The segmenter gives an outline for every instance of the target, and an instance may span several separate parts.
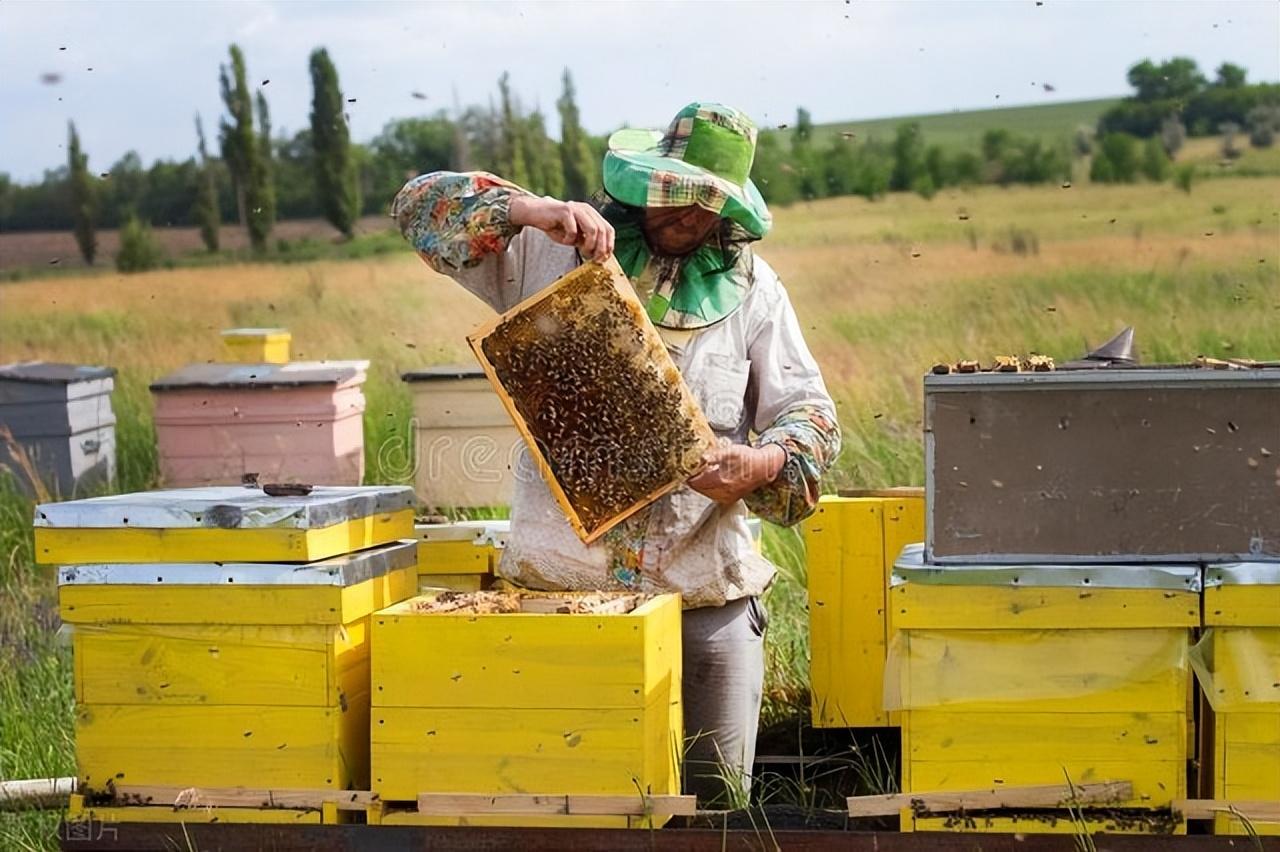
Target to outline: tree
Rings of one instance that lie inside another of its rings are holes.
[[[93,181],[88,172],[86,155],[82,152],[79,138],[74,123],[69,122],[68,159],[71,207],[76,242],[87,265],[93,266],[96,250],[96,234],[95,229],[96,201]]]
[[[1141,168],[1143,173],[1149,180],[1161,182],[1168,178],[1171,170],[1170,160],[1162,142],[1159,138],[1153,137],[1146,140],[1143,146],[1143,158]]]
[[[276,197],[273,174],[273,161],[270,120],[267,103],[261,89],[256,91],[256,105],[261,134],[257,141],[257,155],[252,162],[250,172],[250,193],[246,196],[249,203],[248,220],[251,243],[255,250],[261,251],[265,248],[276,217]]]
[[[898,125],[892,147],[894,162],[890,185],[891,189],[900,191],[907,190],[916,191],[921,188],[931,191],[935,188],[930,181],[927,187],[920,178],[927,175],[925,164],[925,148],[922,134],[918,123],[909,122]]]
[[[1185,100],[1203,88],[1207,82],[1193,59],[1182,57],[1176,57],[1156,65],[1147,58],[1130,68],[1127,76],[1128,82],[1136,89],[1135,100],[1147,102],[1165,100]]]
[[[360,208],[358,177],[351,151],[349,130],[343,111],[343,98],[336,69],[325,49],[320,47],[311,53],[310,70],[313,89],[312,110],[310,115],[312,143],[315,155],[314,166],[317,196],[325,217],[338,231],[348,238],[352,236]]]
[[[547,136],[544,117],[540,110],[535,110],[528,118],[525,132],[528,154],[528,166],[531,177],[531,188],[535,193],[560,198],[564,195],[565,187],[562,159],[556,143]]]
[[[1098,150],[1091,165],[1090,180],[1094,182],[1107,183],[1131,183],[1136,180],[1139,169],[1137,140],[1132,135],[1121,133],[1111,133],[1102,137]]]
[[[254,137],[252,105],[246,81],[246,72],[243,54],[239,47],[233,44],[229,50],[231,62],[230,68],[221,65],[219,75],[221,95],[231,120],[220,120],[220,138],[222,157],[229,170],[236,199],[239,224],[245,225],[253,164],[258,155]]]
[[[1275,136],[1280,130],[1280,105],[1260,105],[1249,111],[1246,120],[1249,131],[1251,146],[1258,148],[1265,148],[1270,147],[1274,144]]]
[[[500,165],[503,177],[522,187],[529,187],[530,175],[527,161],[525,124],[521,119],[519,106],[510,92],[509,73],[505,71],[499,79],[499,90],[501,102],[501,144]]]
[[[1216,79],[1214,85],[1225,88],[1243,88],[1246,84],[1247,71],[1242,67],[1229,62],[1225,62],[1218,67],[1216,74]]]
[[[199,226],[202,240],[208,252],[216,252],[219,247],[219,242],[221,219],[218,203],[217,185],[213,168],[207,149],[206,140],[201,118],[197,113],[195,120],[200,162],[199,179],[199,188],[193,214]]]
[[[156,268],[163,262],[163,252],[149,225],[140,221],[136,215],[131,215],[122,227],[120,235],[120,249],[115,258],[116,269],[123,273],[141,272]]]
[[[592,155],[580,119],[575,90],[569,69],[565,67],[562,78],[562,93],[557,102],[561,125],[560,155],[565,187],[565,198],[573,200],[587,200],[599,184],[599,164]]]

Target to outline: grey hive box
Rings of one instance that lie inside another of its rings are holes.
[[[995,373],[927,376],[925,382],[927,533],[930,563],[1121,562],[1280,561],[1280,369],[1112,368],[1039,373]]]
[[[116,469],[115,416],[110,402],[115,370],[110,368],[35,361],[0,365],[0,427],[8,430],[49,491],[64,498],[115,482]],[[0,439],[0,465],[11,470],[22,489],[32,491],[29,479]]]

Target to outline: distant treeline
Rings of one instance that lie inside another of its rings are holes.
[[[255,246],[264,245],[273,220],[324,216],[347,236],[357,215],[385,213],[391,198],[409,176],[441,168],[491,170],[540,194],[585,199],[597,189],[605,140],[583,130],[571,75],[566,68],[557,107],[562,139],[551,139],[543,111],[524,109],[504,73],[490,103],[390,121],[376,137],[364,144],[351,143],[336,71],[323,48],[312,54],[310,68],[314,93],[310,126],[290,136],[272,135],[263,89],[250,96],[243,55],[235,46],[219,77],[228,114],[220,121],[216,150],[209,155],[197,117],[198,154],[183,161],[160,160],[147,167],[132,151],[110,166],[86,165],[91,152],[82,152],[31,185],[19,185],[0,172],[0,231],[117,228],[136,218],[144,225],[201,225],[210,249],[217,249],[216,224],[237,221],[248,227]],[[778,204],[845,194],[875,198],[889,191],[911,191],[927,196],[950,185],[1040,183],[1070,179],[1075,159],[1089,155],[1093,180],[1165,179],[1185,135],[1248,133],[1254,145],[1269,145],[1280,126],[1280,84],[1249,84],[1241,67],[1224,63],[1210,83],[1190,59],[1177,58],[1158,64],[1143,60],[1128,71],[1134,94],[1106,112],[1095,128],[1080,128],[1053,141],[997,129],[986,132],[972,151],[930,144],[917,123],[903,123],[890,139],[860,138],[846,132],[820,141],[806,110],[800,109],[789,136],[768,130],[761,132],[753,175],[767,201]]]

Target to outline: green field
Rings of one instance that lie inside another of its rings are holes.
[[[827,487],[921,483],[921,377],[934,362],[1036,352],[1071,359],[1129,324],[1136,326],[1140,351],[1150,361],[1181,361],[1200,355],[1280,358],[1280,178],[1226,178],[1198,183],[1189,194],[1167,185],[947,189],[931,200],[899,193],[875,202],[853,197],[798,204],[776,212],[776,229],[758,250],[779,271],[839,408],[845,447]],[[170,269],[127,277],[109,273],[0,284],[0,363],[29,358],[110,364],[120,370],[116,394],[122,489],[154,485],[156,466],[148,382],[175,367],[217,357],[220,328],[267,323],[291,328],[296,358],[372,358],[365,423],[369,482],[403,480],[410,400],[397,374],[404,369],[468,359],[463,333],[486,318],[486,307],[404,251],[361,260]],[[51,570],[31,565],[31,502],[9,491],[0,498],[0,779],[72,774],[70,655],[58,642]],[[769,529],[765,548],[783,569],[767,600],[772,611],[765,713],[769,725],[794,732],[807,714],[807,630],[803,551],[795,531]],[[0,849],[49,848],[56,815],[0,814]]]
[[[885,141],[891,139],[897,127],[906,122],[918,123],[928,144],[941,144],[944,148],[977,150],[984,132],[991,129],[1001,129],[1041,139],[1049,144],[1067,143],[1078,127],[1095,128],[1098,119],[1105,110],[1119,102],[1119,98],[1103,99],[967,111],[953,111],[944,113],[877,118],[864,120],[815,125],[814,138],[824,140],[841,133],[853,133],[855,139],[867,140],[873,138]],[[788,128],[778,131],[784,139],[789,138],[792,130]]]

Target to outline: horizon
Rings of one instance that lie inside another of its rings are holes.
[[[377,2],[354,5],[257,0],[245,3],[155,4],[119,2],[88,4],[5,3],[0,11],[0,91],[0,171],[20,183],[36,182],[65,163],[66,122],[74,120],[94,171],[103,171],[133,150],[146,162],[187,159],[195,154],[194,115],[199,112],[211,137],[224,113],[217,88],[217,71],[233,41],[244,48],[251,82],[266,80],[275,136],[292,136],[308,124],[310,89],[305,57],[315,47],[328,47],[350,105],[352,139],[367,144],[389,122],[487,102],[503,69],[511,71],[512,87],[526,108],[543,108],[552,136],[560,136],[554,104],[564,66],[573,73],[583,124],[595,136],[624,125],[662,127],[683,103],[700,98],[729,102],[751,114],[763,130],[792,121],[797,107],[808,108],[816,124],[836,124],[1108,99],[1127,95],[1126,70],[1137,61],[1190,55],[1209,78],[1223,61],[1242,65],[1253,82],[1280,80],[1280,3],[1112,3],[1102,16],[1096,4],[1047,0],[1021,2],[738,4],[727,17],[721,4],[647,3],[641,16],[634,4],[508,3],[407,5]],[[772,44],[765,64],[759,32],[787,32]],[[181,33],[178,38],[138,40],[139,30]],[[634,87],[635,69],[653,72],[644,86]],[[602,50],[595,46],[601,32],[616,34]],[[915,50],[895,48],[905,30]],[[661,67],[651,68],[655,51],[664,51]]]

